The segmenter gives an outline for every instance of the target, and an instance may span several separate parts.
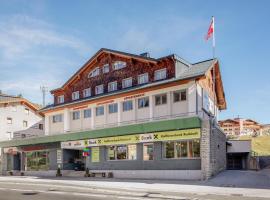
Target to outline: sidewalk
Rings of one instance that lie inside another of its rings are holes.
[[[49,178],[27,177],[12,177],[8,176],[4,177],[0,177],[0,182],[28,183],[41,184],[60,185],[72,187],[97,188],[107,190],[112,190],[138,192],[147,192],[170,193],[174,194],[181,193],[185,193],[201,195],[206,195],[211,194],[216,195],[237,196],[255,197],[270,198],[270,169],[266,169],[258,172],[254,171],[224,171],[214,178],[208,181],[176,181],[154,180],[127,180],[94,178],[68,178],[64,177],[60,178]]]

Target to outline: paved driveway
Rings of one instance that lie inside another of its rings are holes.
[[[256,171],[247,171],[231,170],[227,170],[222,172],[215,177],[209,180],[202,184],[208,185],[226,187],[230,187],[251,188],[270,189],[270,169],[262,169],[264,170]]]

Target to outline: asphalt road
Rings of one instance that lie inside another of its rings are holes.
[[[119,188],[119,190],[111,189],[107,189],[95,187],[73,186],[68,183],[61,183],[45,182],[39,181],[35,182],[27,181],[27,179],[23,181],[18,181],[12,178],[8,179],[8,177],[5,181],[1,180],[0,183],[0,200],[87,200],[117,200],[121,199],[128,200],[172,200],[176,199],[185,200],[265,200],[268,198],[263,198],[245,197],[237,194],[228,196],[212,195],[208,194],[202,195],[198,195],[190,193],[174,193],[143,191],[130,191]]]

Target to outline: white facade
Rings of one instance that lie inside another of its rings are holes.
[[[160,89],[147,92],[139,92],[134,95],[129,95],[119,98],[117,98],[107,101],[95,103],[90,103],[86,105],[71,108],[67,108],[57,111],[46,113],[45,118],[45,134],[47,135],[64,133],[103,128],[136,123],[140,123],[148,121],[167,119],[178,117],[183,117],[199,115],[201,117],[206,117],[202,110],[203,104],[203,99],[201,95],[201,88],[195,81],[191,81],[187,84],[179,85],[167,88]],[[186,91],[186,99],[174,102],[174,92],[178,91]],[[149,98],[148,106],[140,108],[138,106],[138,98]],[[156,105],[156,95],[166,95],[166,103],[161,103],[160,105]],[[132,101],[132,110],[123,111],[123,102],[127,101]],[[96,108],[104,105],[104,115],[96,116]],[[109,113],[109,104],[117,104],[117,112],[113,113]],[[58,114],[62,115],[62,121],[54,123],[53,117]],[[84,110],[91,109],[91,117],[87,118],[84,117]],[[80,112],[80,119],[73,119],[73,112]]]
[[[18,103],[11,103],[6,106],[3,105],[5,104],[0,104],[0,141],[2,141],[9,140],[13,138],[13,133],[16,131],[24,130],[30,127],[35,124],[41,120],[42,120],[42,117],[26,106],[26,105]]]

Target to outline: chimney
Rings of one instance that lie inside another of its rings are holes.
[[[148,58],[150,58],[150,53],[148,52],[143,52],[145,53],[141,53],[140,56]]]

